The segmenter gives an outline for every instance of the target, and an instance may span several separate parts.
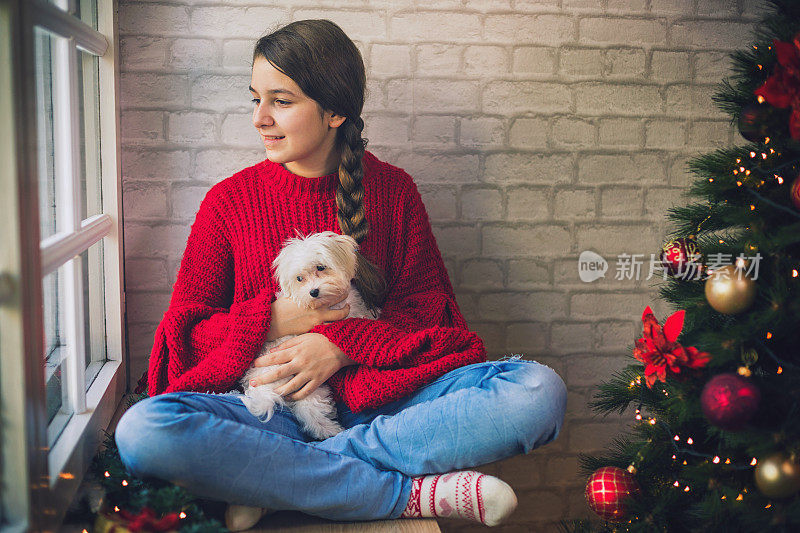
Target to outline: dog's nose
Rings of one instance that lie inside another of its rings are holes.
[[[316,289],[311,290],[309,294],[313,297],[315,298],[318,297],[319,293],[319,289],[318,288],[314,288]]]

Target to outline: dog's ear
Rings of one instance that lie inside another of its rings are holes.
[[[359,250],[359,245],[356,240],[352,237],[348,235],[342,235],[336,234],[334,238],[336,241],[338,243],[351,246],[354,252]]]

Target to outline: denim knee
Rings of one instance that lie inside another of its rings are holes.
[[[528,428],[523,437],[522,445],[524,453],[555,440],[559,433],[562,426],[566,410],[567,390],[562,378],[552,369],[544,365],[532,362],[520,363],[522,365],[514,370],[514,381],[521,386],[524,393],[520,395],[515,403],[517,408],[516,414],[520,419],[520,427]]]
[[[180,445],[171,433],[171,426],[180,423],[180,404],[167,394],[143,399],[129,407],[119,420],[115,432],[115,440],[122,461],[129,473],[138,477],[152,476],[158,472],[160,477],[164,474],[163,470],[180,456]]]

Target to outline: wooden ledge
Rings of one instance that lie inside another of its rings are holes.
[[[254,528],[248,531],[252,533],[266,532],[299,533],[437,533],[441,531],[435,519],[406,519],[359,522],[350,522],[332,521],[312,516],[296,511],[280,511],[264,516]]]

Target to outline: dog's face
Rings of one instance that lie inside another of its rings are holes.
[[[331,305],[343,299],[349,293],[351,281],[356,276],[356,252],[359,246],[352,237],[331,232],[321,232],[304,237],[297,232],[298,237],[288,240],[272,264],[275,271],[275,277],[285,296],[294,301],[299,307],[314,309]]]

